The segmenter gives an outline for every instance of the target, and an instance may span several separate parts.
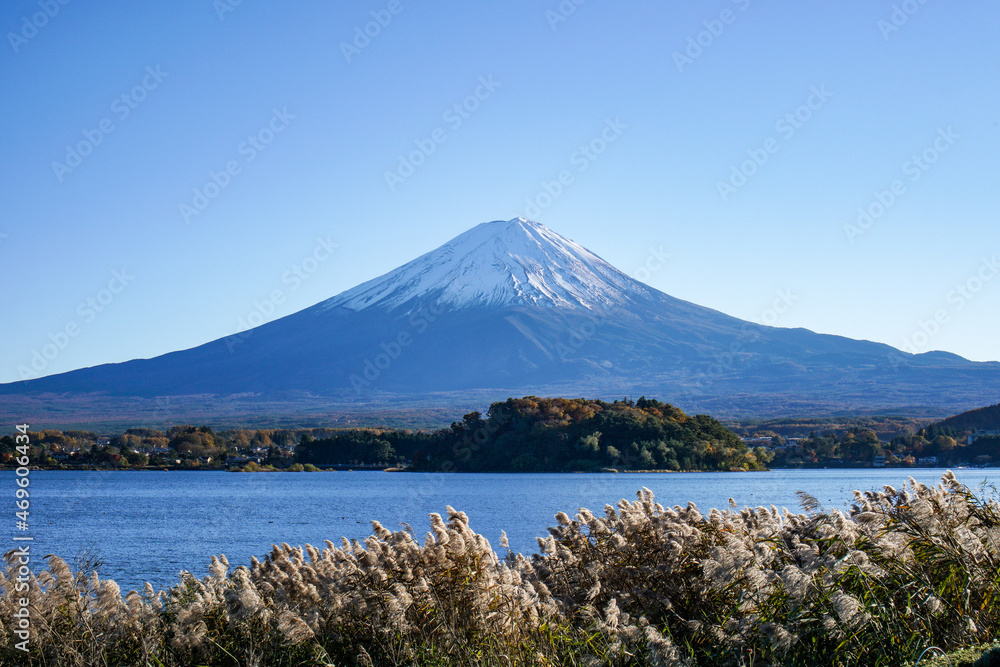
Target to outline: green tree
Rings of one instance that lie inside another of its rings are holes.
[[[589,457],[598,454],[600,451],[600,439],[601,435],[600,431],[596,431],[579,439],[578,448],[585,457]]]

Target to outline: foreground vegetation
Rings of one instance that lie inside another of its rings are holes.
[[[448,508],[447,520],[434,513],[422,544],[411,530],[392,532],[373,522],[373,535],[361,542],[326,543],[325,548],[278,546],[262,561],[231,569],[225,557],[213,557],[209,576],[199,580],[188,573],[169,591],[122,594],[116,584],[91,572],[74,572],[57,556],[48,557],[48,569],[29,579],[29,592],[14,592],[18,566],[13,556],[0,580],[1,664],[73,667],[100,665],[178,666],[381,665],[912,665],[923,650],[933,644],[948,650],[993,641],[1000,626],[1000,504],[961,485],[949,471],[935,489],[911,481],[904,490],[858,493],[851,513],[816,511],[816,501],[803,493],[804,514],[765,508],[701,512],[695,506],[663,508],[645,488],[634,502],[622,501],[598,515],[582,508],[574,518],[560,512],[537,556],[498,556],[485,538],[474,533],[465,514]],[[30,602],[32,636],[29,654],[15,649],[12,634],[19,597]]]
[[[983,645],[961,649],[948,653],[934,646],[928,649],[917,667],[998,667],[1000,663],[1000,645],[995,644],[989,645]]]

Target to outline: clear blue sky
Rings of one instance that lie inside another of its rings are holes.
[[[997,2],[724,0],[697,3],[544,1],[516,3],[385,1],[276,3],[263,0],[102,3],[10,0],[0,8],[0,112],[4,121],[0,147],[2,310],[0,381],[12,381],[50,344],[40,375],[182,349],[233,333],[241,324],[290,314],[395,267],[480,222],[527,214],[665,292],[739,317],[927,350],[945,349],[976,360],[1000,360],[997,198],[1000,148],[1000,49],[995,41],[1000,9]],[[435,147],[411,173],[399,163],[420,145]],[[554,199],[541,194],[565,170],[568,183]],[[641,270],[658,252],[671,255],[659,269]],[[859,207],[882,214],[857,226]]]

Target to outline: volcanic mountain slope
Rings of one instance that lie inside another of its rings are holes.
[[[73,395],[98,391],[109,396],[158,396],[255,394],[262,397],[327,396],[358,403],[374,395],[393,397],[400,405],[412,397],[454,392],[476,392],[496,398],[530,393],[608,397],[643,393],[674,402],[686,409],[705,409],[727,414],[798,412],[819,406],[828,411],[924,406],[943,413],[991,402],[1000,392],[1000,363],[976,363],[945,353],[910,355],[883,344],[754,324],[669,296],[626,275],[590,251],[535,222],[519,219],[482,223],[437,248],[385,274],[306,309],[240,334],[155,358],[101,366],[0,386],[0,394],[36,395],[45,391]]]

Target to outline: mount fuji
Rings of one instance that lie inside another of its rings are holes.
[[[914,410],[945,415],[995,401],[1000,391],[1000,363],[973,362],[948,353],[907,354],[885,344],[751,323],[670,296],[628,276],[592,252],[536,222],[521,218],[479,224],[443,245],[391,271],[305,309],[246,332],[154,358],[103,365],[0,386],[5,402],[18,396],[38,408],[98,397],[124,406],[171,397],[240,397],[245,414],[281,411],[301,400],[346,406],[466,404],[524,394],[611,397],[645,394],[671,402],[686,410],[710,411],[721,416],[761,416]]]

